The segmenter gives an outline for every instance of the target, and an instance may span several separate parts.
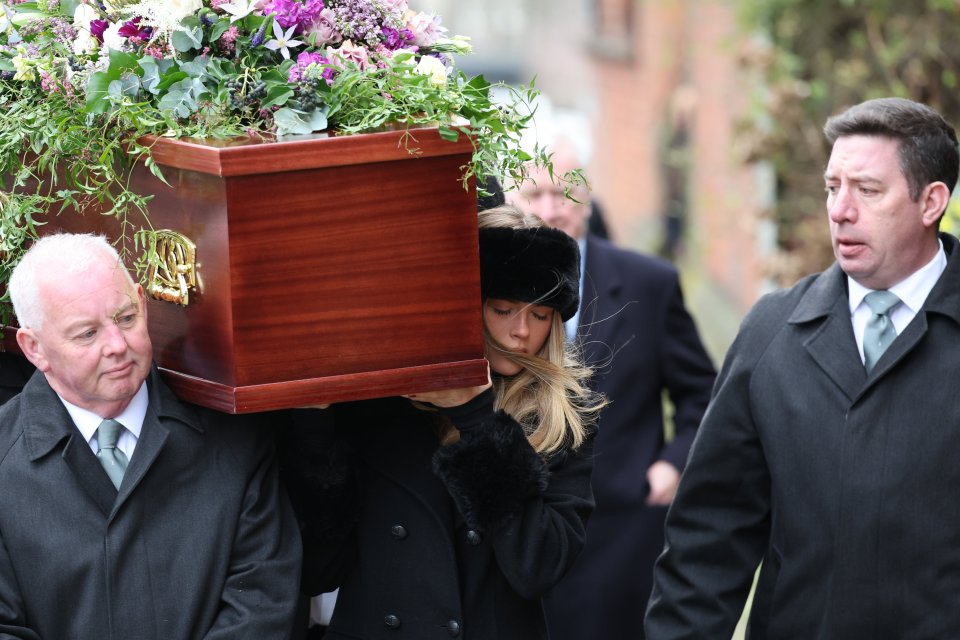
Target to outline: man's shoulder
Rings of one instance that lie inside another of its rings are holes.
[[[642,275],[661,280],[670,280],[678,278],[678,270],[674,265],[665,259],[635,250],[617,246],[607,240],[593,236],[588,236],[587,255],[587,264],[591,263],[591,253],[593,252],[602,259],[612,263],[618,272],[634,275]]]
[[[154,410],[161,422],[170,421],[180,423],[207,435],[208,446],[220,446],[240,450],[262,446],[265,436],[263,425],[265,421],[260,414],[231,414],[214,410],[182,400],[169,387],[155,371],[148,380],[151,389],[150,402],[155,404]]]
[[[765,294],[757,301],[746,315],[740,327],[739,335],[749,335],[753,343],[762,342],[790,323],[791,319],[796,317],[799,308],[819,307],[825,310],[828,305],[823,293],[836,287],[834,280],[837,276],[831,269],[825,272],[805,276],[791,287],[778,289]],[[830,293],[829,307],[833,305],[836,293]]]
[[[0,464],[1,466],[11,448],[13,448],[22,437],[24,432],[24,427],[20,418],[21,410],[21,396],[17,395],[0,406]]]

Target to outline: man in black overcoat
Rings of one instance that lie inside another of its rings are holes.
[[[665,549],[658,563],[645,626],[649,639],[729,638],[740,616],[758,564],[762,565],[748,625],[751,640],[960,638],[960,615],[955,596],[960,586],[960,517],[956,508],[960,485],[960,402],[953,384],[960,367],[960,251],[957,239],[937,231],[957,179],[960,157],[955,129],[931,108],[908,100],[890,98],[863,102],[828,120],[824,130],[833,148],[824,175],[829,225],[836,262],[828,270],[761,299],[747,317],[724,365],[667,522]]]
[[[592,480],[597,507],[588,524],[585,548],[569,573],[547,598],[545,604],[551,640],[582,640],[586,638],[643,638],[643,627],[638,605],[649,597],[653,564],[663,545],[663,522],[709,397],[716,373],[684,303],[677,270],[664,260],[621,249],[586,232],[590,213],[589,194],[575,186],[576,202],[564,197],[563,187],[553,183],[545,172],[536,170],[515,196],[515,203],[579,240],[584,270],[580,312],[567,333],[583,347],[586,362],[596,369],[593,386],[610,400],[599,420]],[[571,146],[560,144],[553,151],[554,172],[560,174],[580,166]],[[673,440],[665,441],[663,399],[665,390],[675,408]]]
[[[161,380],[152,359],[143,288],[133,282],[113,248],[103,238],[62,234],[46,237],[34,244],[14,271],[9,287],[20,324],[17,343],[37,370],[19,393],[0,408],[0,639],[59,640],[287,640],[292,627],[302,554],[297,526],[286,497],[281,493],[271,437],[254,419],[229,416],[180,402]]]

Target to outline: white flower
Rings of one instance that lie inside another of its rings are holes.
[[[7,16],[6,9],[3,5],[0,5],[0,33],[5,33],[11,28],[12,24]]]
[[[445,65],[436,57],[424,55],[420,60],[415,69],[416,74],[428,76],[430,84],[440,87],[446,85],[447,71]]]
[[[457,35],[452,38],[448,38],[442,37],[437,40],[434,45],[435,48],[449,50],[456,54],[465,55],[471,54],[473,49],[468,36]]]
[[[203,6],[202,0],[144,0],[131,4],[127,4],[118,11],[128,19],[137,16],[141,18],[140,27],[148,26],[153,28],[152,41],[162,37],[168,37],[175,31],[181,31],[185,29],[180,22],[185,18],[198,12]]]
[[[32,81],[36,79],[36,76],[32,62],[18,53],[11,60],[14,66],[15,70],[14,80],[23,81]]]
[[[74,12],[73,17],[74,26],[79,30],[84,30],[89,31],[91,21],[97,18],[97,13],[91,6],[84,4],[78,4]]]
[[[264,46],[269,49],[275,51],[279,50],[285,59],[290,59],[290,54],[289,47],[301,46],[303,42],[291,39],[298,25],[291,26],[285,33],[280,25],[274,20],[273,27],[275,38],[265,43]]]
[[[258,0],[233,0],[230,2],[222,4],[218,7],[231,15],[230,21],[233,23],[246,17],[257,8]]]
[[[125,42],[125,38],[119,34],[119,31],[123,25],[119,22],[110,25],[103,33],[103,46],[116,51],[121,51]]]
[[[154,3],[168,12],[178,21],[186,17],[197,13],[203,6],[202,0],[154,0]]]
[[[98,17],[95,10],[88,5],[83,4],[79,4],[74,11],[73,20],[77,35],[73,43],[73,50],[75,54],[81,55],[95,52],[99,47],[99,43],[92,35],[90,31],[90,22]]]

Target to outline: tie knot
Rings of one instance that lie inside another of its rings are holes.
[[[100,449],[115,449],[121,432],[124,426],[115,420],[108,419],[101,422],[98,428],[98,444]]]
[[[881,290],[871,292],[865,296],[864,301],[875,314],[880,315],[885,315],[895,306],[900,303],[900,299],[896,295],[889,291],[885,290]]]

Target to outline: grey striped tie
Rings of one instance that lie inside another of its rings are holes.
[[[100,424],[97,431],[99,449],[96,455],[107,474],[115,487],[119,489],[124,474],[128,464],[128,459],[122,450],[117,448],[118,439],[124,428],[122,424],[112,419],[107,419]]]
[[[902,301],[894,294],[885,290],[871,292],[863,298],[873,313],[865,327],[863,336],[864,364],[868,373],[871,371],[889,345],[897,336],[896,330],[889,316],[890,310]]]

